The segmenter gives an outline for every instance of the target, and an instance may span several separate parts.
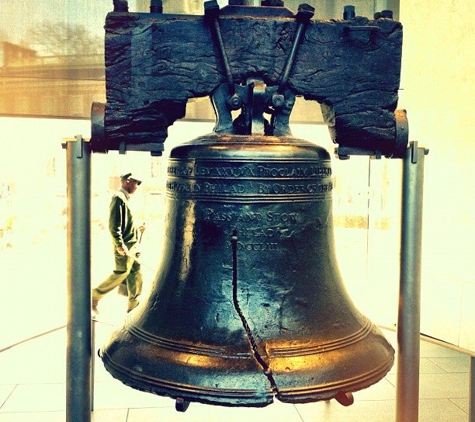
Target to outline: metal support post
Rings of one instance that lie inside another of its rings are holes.
[[[403,161],[401,239],[399,305],[398,313],[397,340],[398,355],[397,362],[396,407],[396,422],[417,422],[419,406],[419,375],[420,353],[420,295],[422,224],[423,190],[424,157],[429,151],[418,147],[417,142],[411,142]]]
[[[91,328],[91,257],[90,188],[91,172],[89,144],[79,135],[74,139],[67,141],[65,146],[67,153],[67,201],[68,219],[67,242],[67,298],[68,302],[67,321],[67,353],[66,388],[66,422],[90,422],[91,418],[92,399],[91,394],[92,377]]]
[[[470,388],[469,395],[469,422],[475,422],[475,356],[470,356],[470,385],[469,390]]]

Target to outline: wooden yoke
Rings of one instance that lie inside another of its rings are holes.
[[[206,16],[147,13],[112,12],[107,15],[105,27],[106,104],[94,103],[92,112],[93,132],[91,142],[94,151],[120,150],[143,150],[160,156],[170,126],[184,115],[188,99],[213,95],[223,84],[245,85],[249,79],[258,78],[268,87],[279,87],[291,53],[296,32],[301,24],[301,9],[296,15],[287,8],[280,7],[227,6]],[[389,18],[368,19],[363,17],[341,20],[308,20],[284,85],[292,94],[319,103],[340,157],[344,158],[352,154],[374,155],[401,158],[404,154],[407,143],[407,122],[404,112],[396,110],[400,77],[402,42],[402,24]],[[212,30],[216,21],[227,62],[223,60],[223,54]]]

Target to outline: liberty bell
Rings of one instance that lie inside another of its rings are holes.
[[[177,146],[170,153],[166,186],[166,223],[162,257],[149,295],[99,351],[107,371],[126,384],[136,389],[176,399],[177,410],[185,410],[190,402],[230,406],[266,406],[276,399],[290,404],[334,399],[345,405],[352,404],[352,393],[370,386],[383,378],[393,365],[394,351],[378,328],[355,307],[344,286],[335,254],[332,212],[332,175],[329,152],[313,143],[292,136],[288,124],[295,97],[288,87],[285,68],[279,84],[269,84],[261,77],[253,76],[240,83],[223,83],[211,94],[217,120],[214,132]]]
[[[168,167],[166,225],[163,254],[152,290],[144,305],[131,314],[124,326],[114,334],[100,354],[110,373],[132,387],[184,401],[226,405],[263,406],[272,402],[274,397],[284,402],[298,403],[336,398],[343,402],[349,399],[347,393],[367,387],[381,379],[393,365],[393,350],[375,326],[355,308],[343,285],[334,251],[332,212],[332,175],[329,152],[309,142],[289,136],[267,134],[269,124],[246,111],[238,119],[251,115],[250,124],[254,134],[211,134],[180,145],[171,151]],[[248,84],[264,105],[268,96],[264,86],[253,81]],[[237,131],[243,132],[242,124],[234,122]]]

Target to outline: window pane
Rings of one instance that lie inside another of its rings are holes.
[[[105,102],[104,41],[104,24],[107,13],[113,10],[113,0],[83,0],[79,3],[60,0],[31,0],[26,2],[5,2],[0,9],[0,22],[8,23],[0,29],[0,115],[20,115],[58,117],[90,118],[91,103],[95,101]],[[203,15],[203,0],[163,0],[164,13],[194,14]],[[299,98],[292,114],[293,121],[304,122],[323,122],[320,109],[316,102],[306,102]],[[316,8],[314,19],[342,18],[345,0],[317,2],[313,0],[308,3]],[[376,10],[388,7],[397,1],[357,0],[352,2],[355,6],[358,15],[371,18]],[[213,120],[215,115],[208,100],[190,102],[187,112],[187,118]],[[131,0],[128,7],[130,12],[150,12],[150,0]],[[296,13],[300,2],[296,0],[287,0],[284,5]],[[228,1],[219,0],[222,8]],[[248,4],[260,3],[249,0]]]

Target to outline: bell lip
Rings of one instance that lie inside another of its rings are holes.
[[[352,367],[351,362],[361,362],[363,358],[369,363],[365,366],[370,366],[372,362],[380,362],[377,366],[370,369],[355,365],[359,369],[352,374],[329,380],[328,375],[332,375],[330,365],[326,364],[325,368],[330,370],[329,374],[322,375],[317,365],[295,371],[285,371],[283,366],[273,362],[269,364],[277,386],[277,391],[273,390],[261,368],[251,356],[247,359],[242,359],[243,368],[230,365],[230,359],[208,356],[207,360],[212,361],[209,368],[185,366],[186,356],[177,357],[176,363],[170,361],[177,352],[158,350],[154,351],[152,364],[154,373],[133,369],[133,362],[140,362],[140,359],[150,359],[142,340],[132,335],[127,331],[107,345],[101,351],[101,357],[108,372],[124,384],[138,390],[175,399],[181,398],[187,401],[213,405],[232,406],[265,407],[276,399],[284,403],[308,403],[336,398],[340,393],[352,393],[367,388],[383,379],[394,364],[394,349],[374,325],[367,338],[361,340],[366,347],[357,347],[357,342],[345,350],[346,361],[341,364],[342,367]],[[189,381],[193,378],[200,379],[202,371],[208,372],[205,376],[213,377],[213,381],[218,383],[227,377],[232,377],[235,371],[243,378],[221,388],[197,383],[191,384],[184,382],[185,377]],[[161,379],[156,375],[171,370],[165,366],[175,364],[174,372],[179,371],[188,374],[182,379]],[[137,352],[131,357],[122,354],[116,360],[115,352],[131,348],[144,354],[141,358]],[[242,381],[248,388],[236,389],[230,385],[238,385]],[[245,381],[248,376],[251,381],[247,385]],[[358,356],[354,355],[355,350],[360,351]],[[295,385],[296,378],[300,384]],[[259,385],[254,382],[257,378]]]
[[[394,361],[394,353],[390,359],[382,364],[371,373],[361,377],[359,381],[349,380],[345,383],[335,384],[331,389],[327,386],[317,387],[313,386],[296,388],[295,387],[279,388],[277,392],[270,389],[257,391],[249,389],[215,389],[208,387],[199,388],[198,386],[164,382],[162,385],[153,386],[136,377],[130,376],[129,372],[108,361],[105,353],[102,357],[106,368],[109,373],[124,384],[137,390],[173,399],[183,399],[189,402],[195,402],[210,405],[217,405],[229,407],[264,407],[273,403],[275,398],[283,403],[296,404],[303,404],[334,399],[342,393],[353,393],[368,388],[382,380],[392,368]]]
[[[147,377],[137,377],[130,371],[124,370],[124,368],[114,364],[108,357],[107,353],[103,353],[102,357],[106,370],[115,378],[120,381],[125,385],[141,391],[173,399],[183,399],[186,401],[212,405],[219,405],[231,407],[239,406],[252,407],[264,407],[274,402],[274,395],[270,386],[267,390],[239,389],[223,389],[208,387],[203,387],[173,382],[164,381],[159,384],[154,377],[154,386],[149,382],[152,380]]]

